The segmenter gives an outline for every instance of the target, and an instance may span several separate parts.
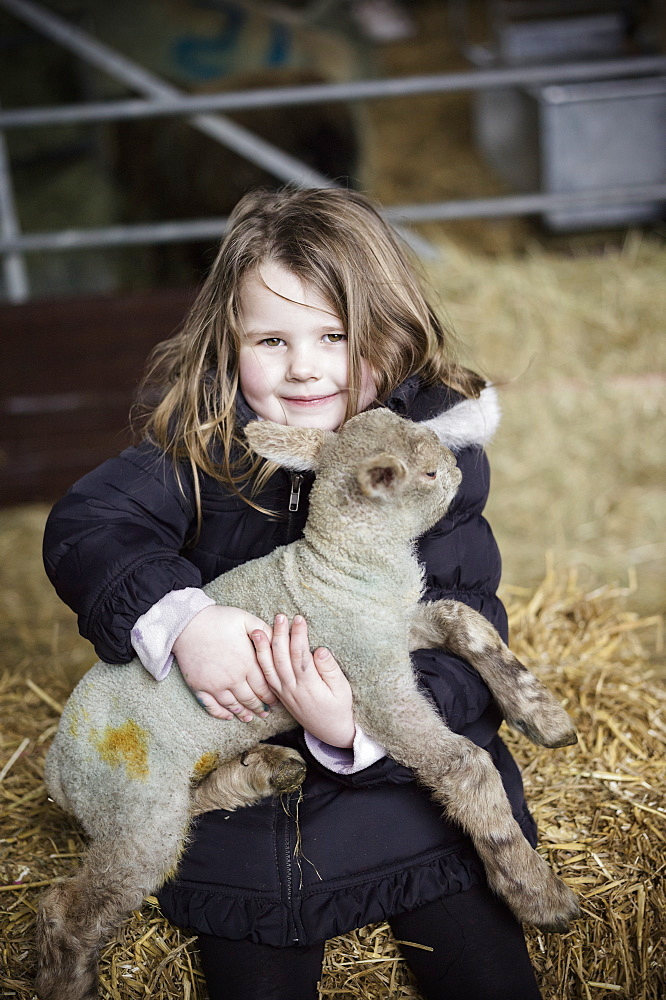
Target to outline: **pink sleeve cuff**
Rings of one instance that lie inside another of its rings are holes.
[[[185,588],[169,592],[138,619],[131,633],[131,642],[136,654],[146,669],[157,681],[161,681],[169,674],[173,661],[172,647],[176,639],[195,616],[206,607],[216,603],[198,588]]]
[[[386,755],[385,750],[371,738],[357,724],[353,748],[342,748],[334,747],[324,743],[305,730],[304,736],[306,744],[315,759],[325,767],[335,773],[342,774],[353,774],[368,767]]]

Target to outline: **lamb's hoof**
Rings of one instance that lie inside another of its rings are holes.
[[[306,774],[306,765],[300,756],[297,760],[290,760],[283,763],[274,777],[273,784],[276,793],[289,793],[295,791],[301,786]]]
[[[67,918],[68,905],[71,901],[67,884],[58,884],[49,891],[41,902],[37,918],[37,950],[38,966],[34,989],[41,1000],[98,1000],[98,949],[85,942]]]
[[[530,884],[513,882],[501,886],[497,883],[494,888],[504,899],[520,922],[534,926],[546,932],[565,933],[570,929],[571,922],[581,917],[581,912],[577,897],[569,887],[540,859],[542,863],[536,882]]]
[[[560,711],[546,714],[537,713],[531,718],[525,713],[520,717],[507,717],[506,722],[512,728],[520,732],[536,745],[548,748],[556,748],[573,745],[579,741],[572,722],[566,712],[562,708]]]
[[[283,794],[295,791],[301,786],[306,774],[306,766],[304,760],[298,752],[290,748],[268,744],[261,744],[244,755],[243,762],[246,766],[256,766],[265,776],[268,794]]]
[[[553,901],[549,901],[552,909],[547,906],[542,907],[536,917],[531,921],[535,926],[544,931],[552,933],[567,933],[573,920],[581,919],[582,913],[576,895],[562,882],[563,891],[557,904],[553,905]]]
[[[54,980],[48,972],[40,972],[35,981],[35,992],[39,1000],[98,1000],[99,996],[97,984],[83,986],[78,983],[72,983],[62,980],[59,976]]]

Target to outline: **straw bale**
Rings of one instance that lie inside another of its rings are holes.
[[[641,583],[633,599],[644,614],[663,610],[666,509],[663,499],[663,431],[666,414],[666,280],[666,249],[662,241],[631,232],[620,249],[610,247],[606,252],[556,255],[535,246],[527,253],[492,258],[464,250],[450,242],[441,242],[441,259],[428,266],[428,277],[434,296],[466,344],[461,359],[499,384],[503,421],[489,450],[494,479],[487,512],[504,556],[504,580],[535,587],[543,568],[535,552],[553,549],[557,564],[586,566],[590,579],[623,579],[629,569],[635,570]]]
[[[542,851],[580,895],[585,916],[563,937],[528,930],[528,942],[545,1000],[595,1000],[612,995],[629,1000],[658,1000],[663,994],[663,957],[660,953],[666,929],[666,802],[664,798],[664,766],[666,743],[666,690],[648,661],[658,647],[659,620],[628,610],[635,596],[626,587],[583,589],[575,574],[549,574],[536,590],[507,589],[514,649],[563,699],[580,729],[579,747],[544,752],[509,734],[505,735],[523,768],[529,801],[539,823]],[[3,723],[0,741],[0,934],[2,995],[20,1000],[32,999],[34,918],[43,887],[72,873],[85,841],[75,823],[48,801],[42,780],[43,758],[69,690],[90,659],[89,647],[76,634],[70,614],[60,606],[40,572],[37,540],[44,521],[41,508],[6,511],[0,519],[1,608],[0,713]],[[102,999],[125,1000],[148,995],[159,1000],[206,1000],[192,935],[168,926],[151,897],[102,952]],[[387,924],[369,926],[329,942],[320,994],[322,998],[355,997],[359,1000],[419,999]]]

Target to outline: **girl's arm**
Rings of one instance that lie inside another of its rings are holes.
[[[44,553],[45,568],[60,597],[77,613],[80,632],[93,643],[99,658],[110,663],[126,663],[135,657],[131,633],[138,619],[173,590],[201,587],[201,575],[194,565],[180,554],[193,527],[194,511],[191,496],[191,481],[184,470],[182,491],[171,462],[152,446],[145,444],[129,449],[79,480],[52,511],[45,530]],[[252,713],[265,714],[264,706],[276,701],[260,670],[248,631],[267,625],[241,610],[206,607],[190,621],[176,641],[180,665],[192,690],[207,710],[221,718],[253,718]]]
[[[46,571],[61,599],[77,613],[80,633],[92,642],[99,657],[109,663],[128,663],[134,656],[130,632],[138,619],[171,590],[202,587],[200,571],[180,553],[192,528],[194,517],[189,477],[183,473],[183,493],[179,488],[171,462],[146,443],[108,461],[79,480],[54,507],[46,524],[43,553]]]

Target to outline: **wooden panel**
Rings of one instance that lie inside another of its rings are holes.
[[[128,412],[148,354],[154,345],[177,331],[193,299],[193,290],[171,290],[119,296],[102,296],[0,306],[2,357],[0,381],[0,502],[5,505],[37,500],[55,501],[80,476],[129,444]]]

